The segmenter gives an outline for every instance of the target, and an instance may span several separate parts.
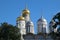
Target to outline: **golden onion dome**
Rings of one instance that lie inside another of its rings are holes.
[[[31,12],[27,9],[25,9],[21,12],[24,14],[29,14]]]
[[[17,21],[24,20],[25,20],[23,16],[21,16],[17,18]]]

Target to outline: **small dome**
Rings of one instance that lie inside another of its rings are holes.
[[[21,12],[24,14],[29,14],[31,12],[27,9],[25,9]]]
[[[47,22],[45,18],[41,17],[38,21],[39,23],[39,21],[43,23],[43,24],[47,24]]]
[[[43,18],[43,16],[37,21],[41,21],[46,22],[46,19]]]
[[[17,21],[24,20],[24,18],[25,17],[21,16],[17,18]]]
[[[28,21],[27,24],[28,25],[33,25],[33,22],[32,21]]]

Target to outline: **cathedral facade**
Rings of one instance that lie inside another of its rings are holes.
[[[34,33],[34,25],[31,19],[30,18],[30,11],[26,8],[22,11],[22,15],[18,17],[17,18],[16,23],[17,21],[17,26],[20,30],[21,38],[21,40],[53,40],[51,36],[47,34],[51,33],[50,32],[50,30],[48,26],[47,20],[42,16],[38,19],[37,24],[37,34]]]

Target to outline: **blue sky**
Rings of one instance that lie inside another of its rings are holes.
[[[21,15],[22,11],[25,7],[26,3],[29,10],[30,10],[30,14],[31,20],[32,20],[34,24],[35,30],[36,31],[37,24],[37,20],[40,18],[42,13],[43,13],[43,17],[47,20],[48,24],[52,18],[56,13],[60,12],[60,0],[0,0],[0,23],[4,22],[8,22],[9,24],[16,25],[16,18]]]

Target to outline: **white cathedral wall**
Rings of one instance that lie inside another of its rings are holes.
[[[49,34],[50,32],[50,28],[48,24],[46,27],[46,33]]]
[[[37,24],[38,28],[37,31],[38,29],[38,33],[41,32],[46,33],[50,33],[50,30],[48,25],[47,22],[43,22],[39,21]],[[42,28],[43,26],[43,30]]]
[[[17,22],[18,24],[17,25],[20,30],[21,35],[22,34],[26,34],[25,23],[25,21],[21,20]]]
[[[25,21],[18,21],[18,28],[21,28],[19,29],[24,28],[25,28]]]
[[[48,25],[42,22],[38,22],[38,33],[42,32],[45,33],[46,33],[46,26]]]
[[[33,33],[34,33],[34,27],[30,27],[30,32]]]
[[[30,26],[28,26],[26,31],[28,32],[26,33],[34,33],[34,27]]]
[[[38,30],[37,28],[38,33],[42,32],[42,26],[40,22],[40,20],[37,24]]]
[[[26,14],[24,18],[25,18],[25,21],[29,21],[30,19],[29,14]]]
[[[42,32],[42,27],[41,24],[38,28],[38,33]]]

